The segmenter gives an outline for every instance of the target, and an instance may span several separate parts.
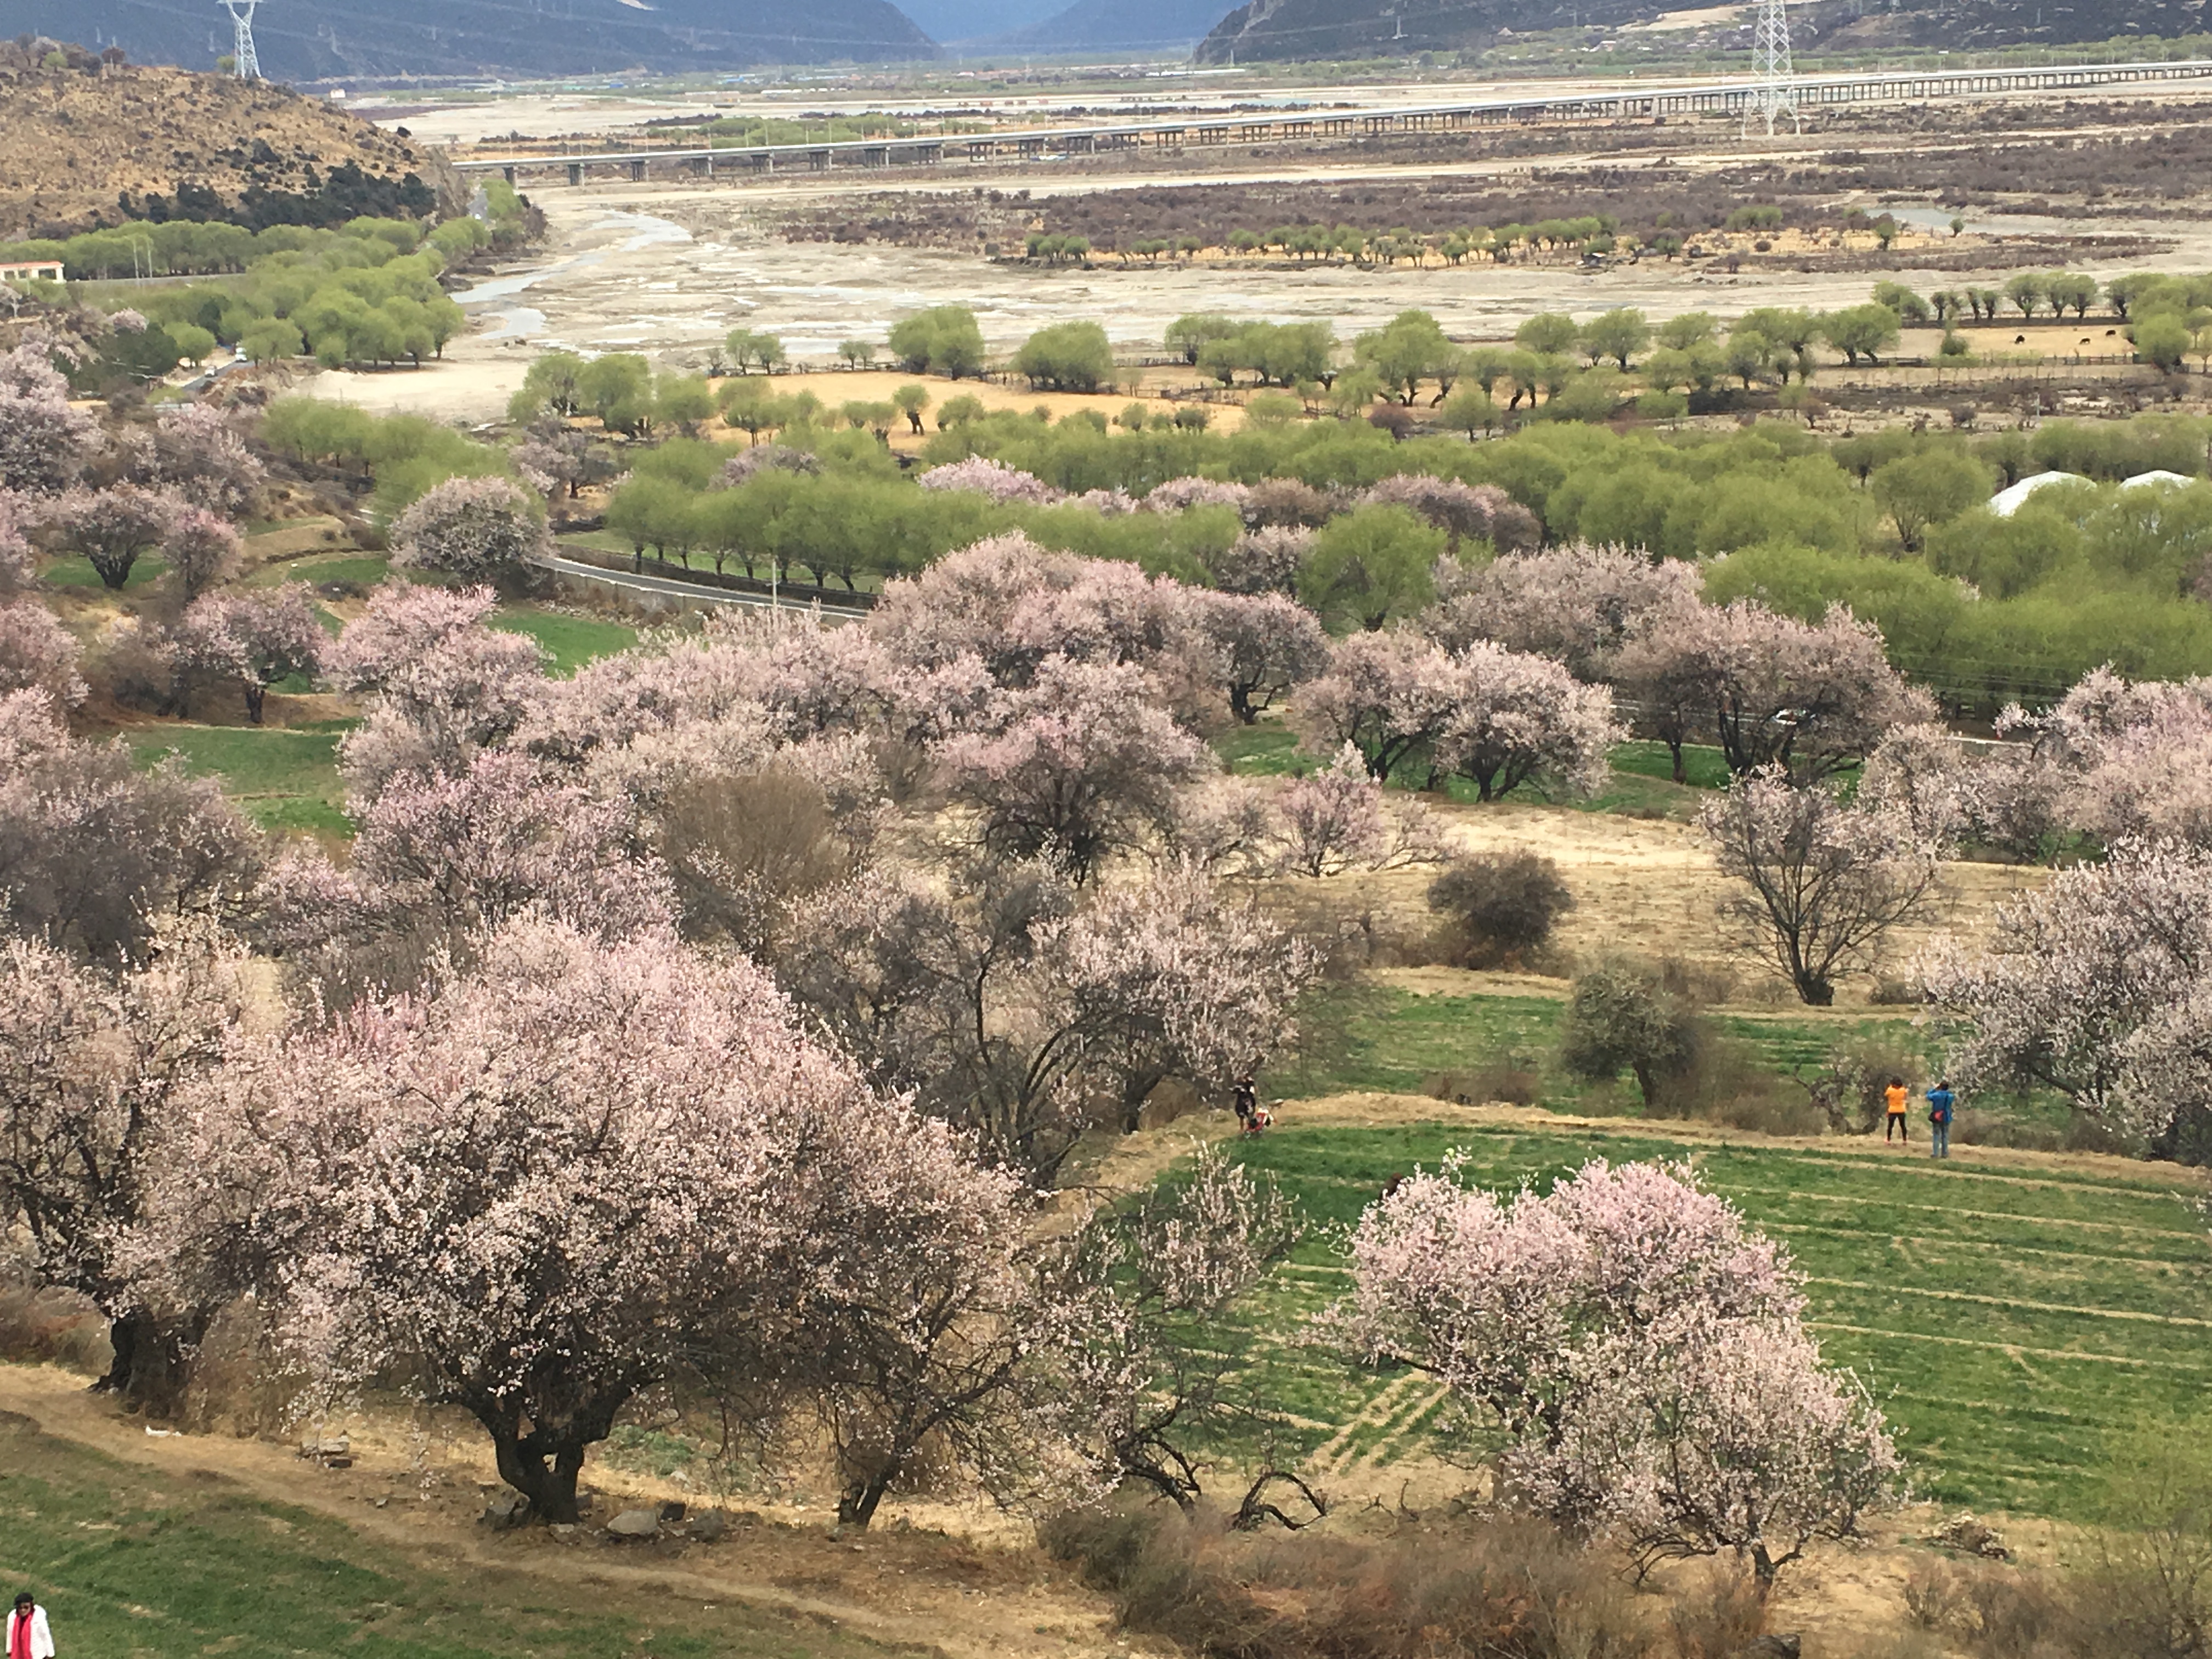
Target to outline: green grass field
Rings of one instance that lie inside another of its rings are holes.
[[[526,635],[538,641],[547,653],[549,672],[565,678],[593,659],[628,649],[636,643],[637,630],[622,624],[544,610],[528,605],[505,605],[490,618],[490,626],[506,631]]]
[[[353,826],[343,810],[344,792],[337,765],[337,744],[351,722],[326,722],[310,728],[216,726],[177,723],[135,728],[124,735],[142,764],[150,766],[173,750],[181,755],[192,775],[216,776],[239,808],[264,830],[350,836]]]
[[[1391,987],[1362,983],[1328,991],[1310,1005],[1304,1018],[1311,1038],[1307,1054],[1270,1079],[1270,1085],[1294,1097],[1320,1097],[1355,1090],[1422,1094],[1433,1079],[1500,1067],[1537,1073],[1541,1088],[1538,1103],[1562,1110],[1615,1109],[1616,1087],[1574,1078],[1557,1064],[1558,1026],[1564,1003],[1559,997],[1486,994],[1461,997],[1414,994]],[[1716,1011],[1707,1015],[1711,1025],[1760,1068],[1781,1074],[1810,1074],[1837,1046],[1863,1038],[1917,1053],[1927,1042],[1908,1013],[1831,1017]]]
[[[305,1510],[260,1502],[217,1474],[178,1477],[120,1461],[38,1431],[28,1418],[0,1419],[0,1500],[9,1517],[3,1545],[9,1592],[30,1587],[49,1611],[58,1650],[73,1655],[226,1654],[256,1659],[347,1652],[374,1659],[491,1659],[492,1655],[565,1659],[648,1653],[666,1659],[857,1659],[896,1651],[817,1621],[802,1623],[750,1607],[704,1608],[699,1599],[587,1583],[583,1574],[470,1573],[410,1559],[368,1536]]]
[[[1347,1287],[1340,1237],[1391,1174],[1435,1164],[1453,1146],[1470,1153],[1474,1178],[1498,1189],[1548,1181],[1598,1155],[1613,1160],[1686,1158],[1757,1225],[1787,1245],[1808,1278],[1812,1321],[1830,1360],[1855,1368],[1901,1430],[1917,1495],[1944,1504],[2085,1518],[2114,1441],[2149,1418],[2179,1417],[2197,1407],[2212,1378],[2212,1242],[2169,1169],[2123,1174],[1928,1161],[1923,1147],[1893,1157],[1763,1145],[1735,1147],[1672,1139],[1661,1125],[1550,1131],[1442,1121],[1384,1129],[1298,1128],[1293,1108],[1285,1127],[1238,1150],[1247,1165],[1275,1175],[1316,1224],[1294,1256],[1240,1310],[1230,1342],[1258,1358],[1241,1386],[1283,1418],[1279,1433],[1339,1475],[1429,1452],[1440,1398],[1433,1385],[1413,1372],[1368,1372],[1303,1340],[1306,1321]]]
[[[1634,740],[1615,746],[1609,757],[1612,777],[1597,795],[1585,799],[1562,799],[1557,804],[1582,811],[1686,821],[1694,817],[1710,790],[1724,787],[1729,774],[1719,750],[1693,745],[1686,751],[1686,785],[1672,781],[1672,757],[1663,744]],[[1296,733],[1279,720],[1264,720],[1256,725],[1235,726],[1213,738],[1213,746],[1232,774],[1249,776],[1286,775],[1306,772],[1324,762],[1302,747]],[[1443,798],[1461,804],[1475,804],[1477,793],[1464,780],[1449,781]],[[1540,790],[1526,786],[1506,799],[1538,802],[1550,799]],[[1403,787],[1394,778],[1392,787]]]
[[[46,565],[40,578],[48,586],[74,589],[102,589],[102,580],[88,559],[80,555],[70,555],[55,559]],[[134,561],[124,592],[134,592],[149,587],[167,571],[167,562],[157,556],[145,554]]]

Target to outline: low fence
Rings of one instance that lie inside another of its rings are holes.
[[[799,608],[817,604],[826,610],[872,611],[880,598],[876,592],[830,588],[791,580],[770,581],[726,571],[702,570],[645,554],[625,556],[601,548],[561,540],[556,544],[562,558],[617,574],[641,574],[738,593],[778,599]]]

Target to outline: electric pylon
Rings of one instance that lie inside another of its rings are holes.
[[[262,79],[250,24],[258,0],[222,0],[224,7],[233,20],[234,27],[234,74],[241,80]]]
[[[1771,137],[1778,117],[1787,114],[1796,131],[1802,131],[1797,89],[1794,78],[1785,0],[1759,0],[1753,39],[1753,67],[1758,83],[1745,107],[1743,131],[1748,136],[1755,120],[1763,123],[1765,134]]]

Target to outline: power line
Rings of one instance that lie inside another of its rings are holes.
[[[1742,131],[1748,136],[1754,119],[1763,121],[1765,136],[1772,137],[1778,116],[1787,113],[1796,131],[1802,132],[1797,87],[1795,80],[1784,0],[1761,0],[1753,33],[1753,70],[1759,87],[1745,106]]]
[[[251,81],[262,78],[252,30],[252,20],[258,0],[223,0],[224,8],[233,20],[234,27],[234,73],[240,80]]]

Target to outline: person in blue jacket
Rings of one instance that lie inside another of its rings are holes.
[[[1954,1114],[1954,1097],[1947,1081],[1942,1081],[1925,1096],[1929,1103],[1929,1120],[1931,1126],[1931,1158],[1948,1158],[1950,1131]]]

